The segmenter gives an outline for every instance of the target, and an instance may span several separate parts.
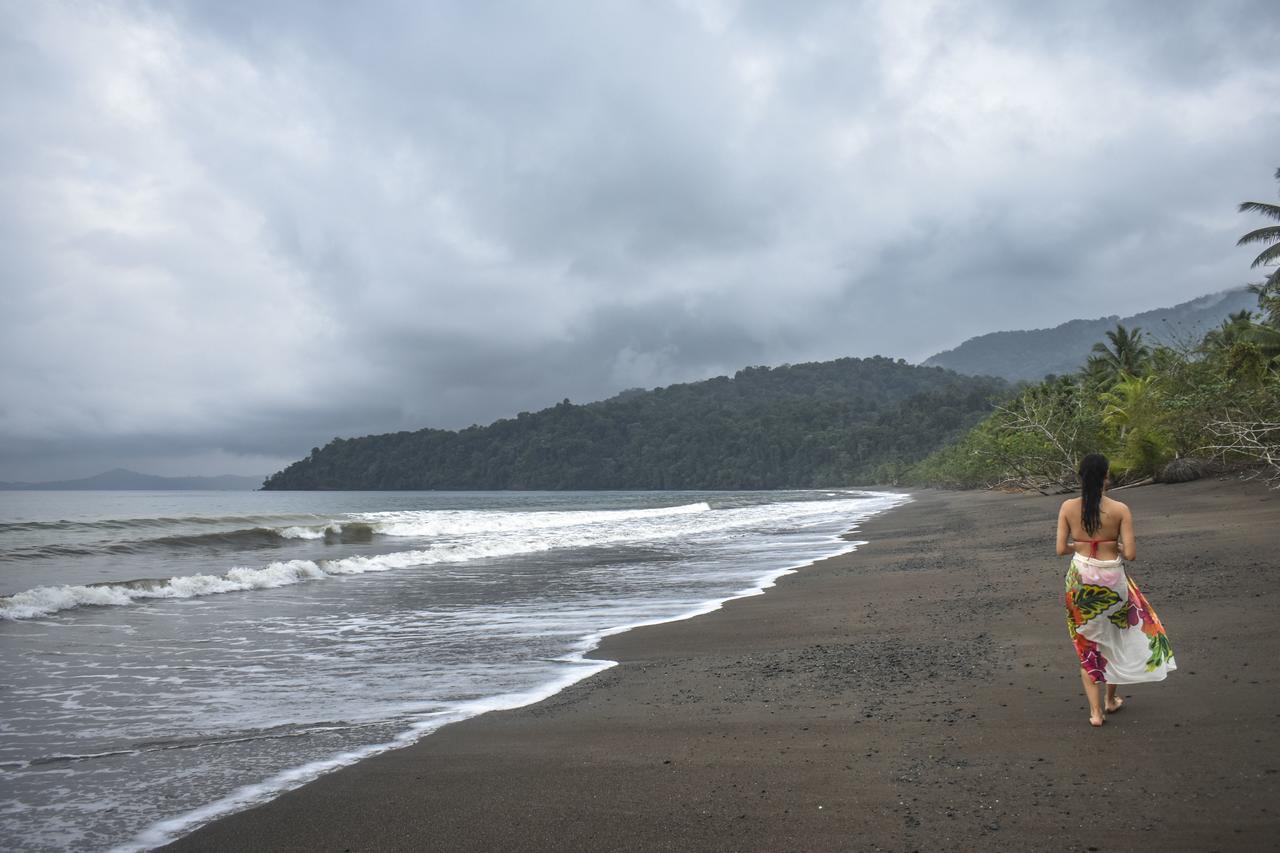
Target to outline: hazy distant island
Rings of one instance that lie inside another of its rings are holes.
[[[169,477],[153,475],[118,468],[83,479],[29,483],[25,482],[0,482],[0,490],[163,490],[198,490],[243,491],[258,489],[262,481],[259,477],[230,475]]]

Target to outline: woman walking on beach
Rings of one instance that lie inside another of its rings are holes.
[[[1108,713],[1119,711],[1125,701],[1116,694],[1116,685],[1162,680],[1177,667],[1162,623],[1132,579],[1126,575],[1124,562],[1137,557],[1132,516],[1127,506],[1104,495],[1110,463],[1101,453],[1084,456],[1079,467],[1083,495],[1063,502],[1059,513],[1057,529],[1057,554],[1074,553],[1065,578],[1068,629],[1080,660],[1082,684],[1090,706],[1090,724],[1102,727]]]

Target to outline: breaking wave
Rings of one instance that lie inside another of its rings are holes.
[[[193,532],[111,541],[43,544],[0,551],[0,561],[11,561],[111,554],[132,554],[189,549],[218,550],[272,547],[293,540],[313,540],[336,544],[358,544],[372,542],[375,536],[428,538],[539,530],[661,518],[710,511],[707,502],[679,506],[617,511],[550,511],[528,512],[432,511],[367,513],[339,519],[320,520],[290,516],[279,517],[282,523],[204,532]],[[263,520],[234,516],[217,518],[204,517],[123,519],[88,522],[33,522],[0,524],[0,532],[60,529],[65,525],[82,529],[107,530],[131,529],[142,531],[173,525],[210,525]]]
[[[148,552],[193,549],[219,550],[270,547],[291,540],[323,540],[327,542],[348,544],[370,542],[374,534],[373,526],[359,522],[330,522],[322,525],[295,525],[284,527],[256,527],[204,533],[188,533],[122,541],[91,542],[84,544],[57,543],[0,551],[0,559],[8,561],[107,554],[139,554]]]
[[[42,586],[0,598],[0,618],[11,620],[36,618],[83,606],[121,606],[147,599],[178,599],[273,588],[336,576],[388,571],[426,565],[511,556],[567,548],[603,546],[657,540],[692,531],[681,520],[711,512],[708,503],[631,511],[498,513],[387,513],[385,520],[373,522],[343,522],[342,529],[350,527],[391,536],[437,537],[444,540],[421,548],[376,555],[314,560],[301,559],[273,562],[264,567],[236,567],[221,575],[203,574],[74,585]],[[320,538],[337,525],[332,523],[321,528],[296,527],[270,531],[269,535],[287,538]]]

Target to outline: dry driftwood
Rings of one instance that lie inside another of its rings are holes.
[[[1255,470],[1250,476],[1262,476],[1275,488],[1280,488],[1280,422],[1254,420],[1236,413],[1229,414],[1209,424],[1209,432],[1215,437],[1216,442],[1204,448],[1227,464],[1242,459],[1254,462]]]

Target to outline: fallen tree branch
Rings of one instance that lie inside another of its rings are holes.
[[[1229,464],[1233,457],[1248,459],[1260,464],[1262,468],[1251,476],[1263,476],[1275,488],[1280,488],[1280,422],[1254,420],[1240,413],[1228,413],[1224,416],[1207,424],[1208,432],[1218,441],[1202,448]]]

